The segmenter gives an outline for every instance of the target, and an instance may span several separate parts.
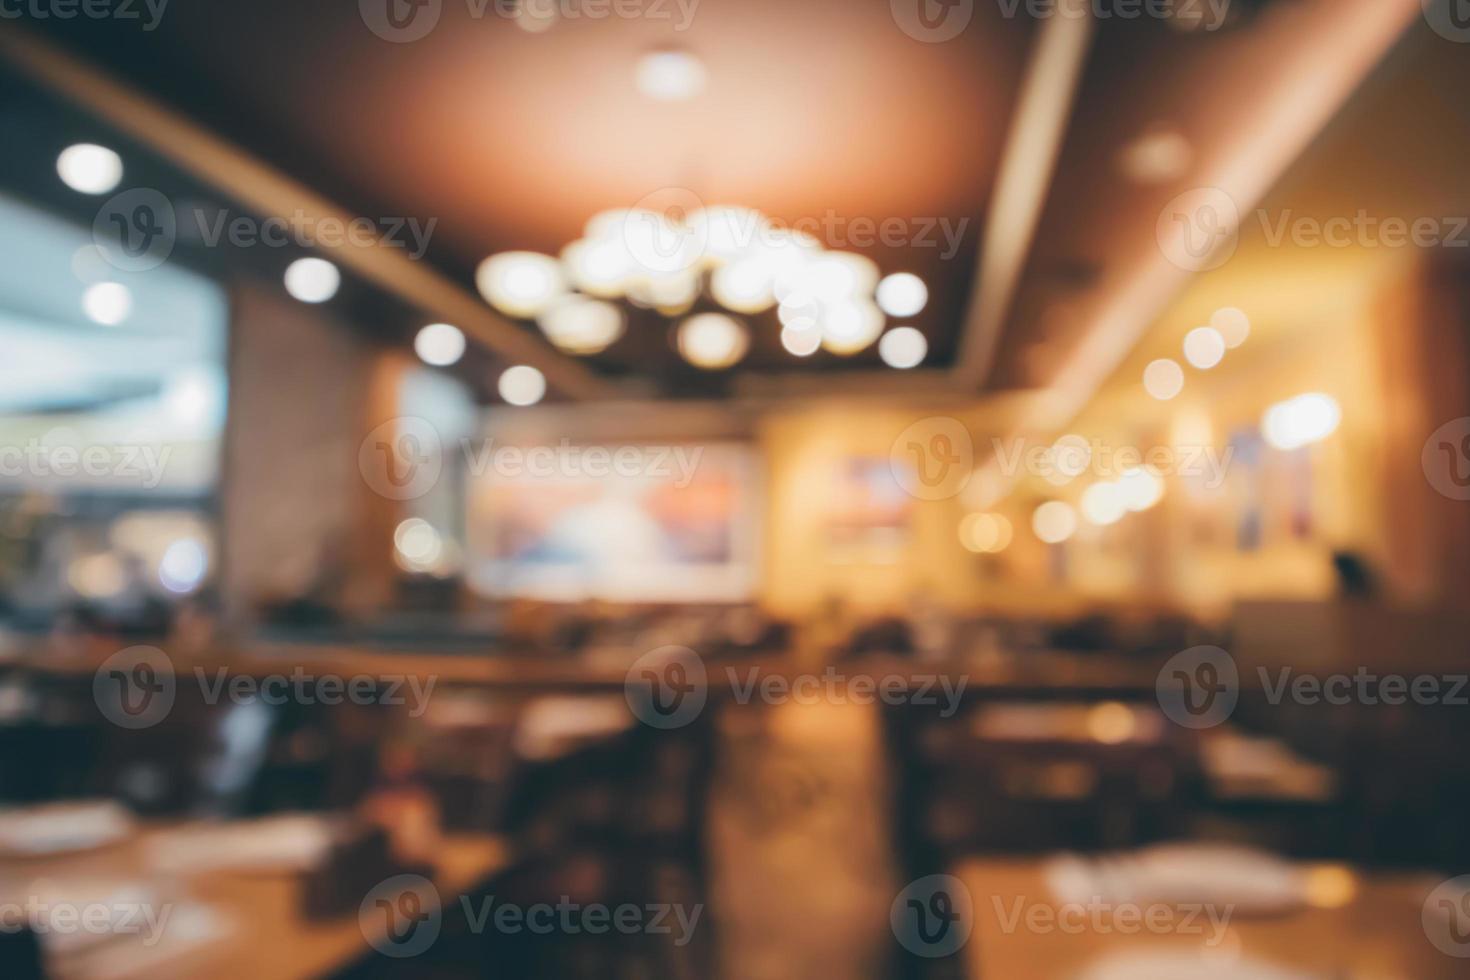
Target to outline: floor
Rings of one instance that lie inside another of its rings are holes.
[[[877,711],[872,706],[791,703],[770,707],[730,706],[720,720],[715,779],[709,808],[710,910],[717,915],[717,951],[723,980],[809,980],[813,977],[874,980],[891,976],[892,936],[888,926],[889,905],[901,888],[891,846],[887,784],[889,779]]]

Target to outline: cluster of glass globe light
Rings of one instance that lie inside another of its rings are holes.
[[[522,250],[487,257],[476,272],[477,287],[489,303],[508,316],[533,320],[561,350],[580,355],[599,353],[621,337],[627,326],[619,300],[675,318],[689,314],[704,291],[726,311],[695,314],[680,321],[675,337],[680,354],[693,365],[712,370],[729,367],[743,358],[751,342],[745,324],[730,314],[757,315],[776,308],[784,349],[799,357],[824,349],[840,355],[855,355],[883,337],[880,349],[885,361],[895,367],[913,367],[922,361],[927,347],[920,331],[901,326],[884,335],[885,314],[901,318],[919,313],[927,302],[927,288],[917,276],[903,272],[882,279],[874,261],[853,253],[828,250],[802,231],[779,227],[752,208],[719,207],[698,209],[677,220],[648,209],[623,209],[599,213],[586,224],[583,237],[564,247],[559,258]]]

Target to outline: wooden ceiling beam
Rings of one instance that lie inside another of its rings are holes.
[[[119,81],[72,56],[11,21],[0,21],[0,55],[26,76],[75,103],[155,151],[159,156],[265,216],[289,217],[301,213],[312,222],[341,222],[344,227],[356,217],[280,171]],[[434,318],[455,324],[469,336],[508,361],[538,368],[554,390],[574,400],[622,398],[623,387],[597,376],[591,369],[556,350],[552,345],[497,314],[477,296],[424,261],[411,258],[402,250],[379,242],[361,243],[348,236],[339,244],[320,248],[345,268]]]

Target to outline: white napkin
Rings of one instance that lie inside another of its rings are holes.
[[[1240,846],[1198,843],[1158,845],[1130,853],[1089,858],[1065,854],[1049,860],[1044,871],[1049,888],[1058,901],[1084,904],[1094,902],[1145,904],[1199,904],[1220,907],[1230,906],[1239,914],[1272,914],[1300,908],[1305,902],[1305,875],[1296,866],[1267,852]]]
[[[1078,975],[1077,980],[1321,980],[1316,976],[1286,969],[1277,965],[1247,958],[1237,959],[1205,956],[1198,952],[1161,952],[1130,952],[1110,954],[1095,961]]]
[[[190,825],[153,836],[147,843],[149,868],[166,873],[198,873],[204,871],[230,871],[263,874],[292,873],[317,867],[326,857],[340,823],[334,818],[311,814],[287,814],[257,819]]]
[[[0,810],[0,854],[25,857],[58,854],[98,847],[126,838],[134,831],[134,823],[130,813],[123,806],[111,801],[87,801]]]

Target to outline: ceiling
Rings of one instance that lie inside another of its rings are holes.
[[[998,181],[1019,118],[1027,67],[1046,25],[1027,16],[1005,17],[1006,4],[974,4],[971,24],[952,41],[926,44],[898,29],[890,0],[706,0],[693,4],[686,30],[674,1],[642,4],[669,17],[563,19],[543,33],[529,33],[505,15],[506,1],[443,0],[438,25],[422,40],[394,44],[372,33],[353,5],[257,0],[250,4],[170,5],[154,31],[116,20],[33,21],[28,27],[356,215],[437,219],[424,262],[470,292],[477,262],[510,248],[557,252],[593,214],[678,187],[703,203],[753,206],[782,221],[823,221],[827,245],[867,253],[885,272],[909,270],[927,279],[932,300],[914,322],[931,341],[927,368],[975,367],[967,389],[1044,387],[1095,327],[1096,310],[1134,276],[1163,201],[1193,185],[1257,126],[1304,54],[1338,41],[1347,52],[1334,72],[1349,92],[1403,28],[1415,0],[1237,0],[1220,31],[1182,30],[1177,21],[1099,20],[1024,265],[983,359],[972,305]],[[581,362],[599,377],[650,382],[663,394],[719,396],[751,376],[779,376],[790,391],[837,377],[843,385],[892,376],[871,349],[848,359],[824,353],[800,361],[780,349],[774,316],[756,317],[752,352],[736,371],[712,374],[685,366],[671,345],[666,320],[639,312],[623,341]],[[706,93],[688,103],[656,103],[636,92],[633,69],[640,54],[671,45],[697,53],[710,71]],[[1128,177],[1117,161],[1140,136],[1160,133],[1182,135],[1188,152],[1182,170],[1148,182]],[[919,244],[854,246],[843,239],[869,223],[897,218],[911,235],[939,225],[964,231],[952,249]],[[367,328],[404,337],[424,319],[411,299],[360,309]],[[471,358],[461,369],[484,387],[487,358]],[[1351,50],[1342,40],[1357,26],[1363,36]]]

